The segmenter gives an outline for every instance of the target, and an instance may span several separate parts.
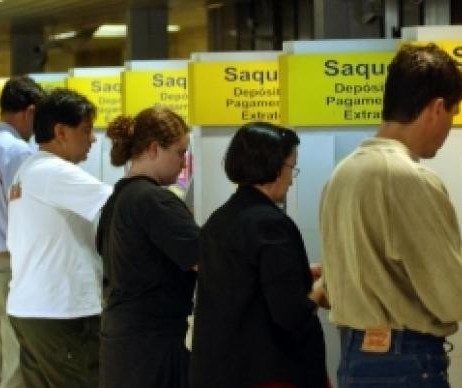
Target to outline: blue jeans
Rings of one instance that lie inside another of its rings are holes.
[[[402,387],[411,388],[449,388],[447,373],[449,361],[444,347],[445,339],[441,337],[437,337],[408,330],[392,330],[391,345],[389,351],[385,353],[363,352],[361,348],[365,331],[345,328],[341,328],[341,360],[337,374],[338,378],[339,388],[398,388]]]

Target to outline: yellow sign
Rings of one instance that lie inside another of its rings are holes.
[[[440,41],[435,43],[444,50],[455,59],[458,64],[459,67],[462,71],[462,41],[460,40],[455,40],[451,41]]]
[[[288,55],[280,56],[281,82],[281,119],[283,123],[296,126],[364,125],[375,125],[381,122],[382,97],[388,65],[393,57],[394,52],[378,52],[374,53],[347,53]]]
[[[258,62],[208,62],[190,63],[189,68],[190,92],[190,120],[193,125],[216,125],[220,126],[239,125],[252,121],[266,121],[276,123],[280,122],[279,103],[279,74],[277,61],[262,61]]]
[[[95,128],[101,129],[105,129],[111,121],[122,113],[121,106],[121,87],[120,76],[101,76],[97,77],[68,77],[66,81],[68,89],[72,89],[84,95],[97,106],[97,117],[94,124]]]
[[[140,111],[151,106],[162,106],[171,110],[183,117],[183,119],[188,123],[188,96],[187,73],[187,67],[183,69],[167,70],[162,69],[145,71],[127,71],[122,73],[123,97],[122,105],[124,114],[135,115]]]

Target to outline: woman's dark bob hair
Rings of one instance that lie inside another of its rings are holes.
[[[249,185],[269,183],[275,181],[280,174],[285,161],[300,142],[299,138],[295,132],[283,127],[264,122],[253,122],[245,125],[238,129],[231,141],[224,158],[224,169],[229,179],[234,183],[241,185]]]

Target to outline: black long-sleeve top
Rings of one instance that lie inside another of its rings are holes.
[[[186,317],[191,311],[196,274],[191,269],[199,259],[199,228],[195,223],[191,214],[182,201],[169,191],[161,187],[153,180],[146,177],[123,178],[117,183],[111,196],[103,209],[97,233],[97,248],[103,259],[105,280],[107,289],[107,303],[102,316],[102,330],[105,335],[116,336],[135,334],[151,331],[184,335],[187,327]]]
[[[201,258],[200,259],[191,371],[192,388],[240,388],[268,382],[288,382],[300,387],[326,387],[326,375],[323,333],[316,312],[316,304],[306,297],[312,286],[308,260],[301,236],[295,224],[265,195],[253,187],[239,187],[236,193],[220,208],[214,212],[202,229],[200,239]]]

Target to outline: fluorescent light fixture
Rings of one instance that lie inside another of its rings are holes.
[[[212,9],[217,9],[223,7],[223,3],[221,2],[212,2],[208,4],[207,3],[206,7],[211,10]]]
[[[127,25],[123,24],[104,24],[99,27],[95,32],[93,36],[96,38],[111,38],[126,37],[127,33]],[[178,32],[180,29],[180,25],[167,25],[167,32]]]
[[[167,31],[171,33],[177,32],[180,31],[180,26],[178,25],[168,25],[167,27]]]
[[[96,38],[110,38],[125,37],[127,33],[127,26],[124,24],[104,24],[106,25],[101,25],[95,32],[93,36]]]
[[[100,26],[93,35],[94,38],[121,38],[126,37],[127,33],[127,26],[124,24],[106,24]],[[77,31],[67,31],[50,36],[52,40],[63,40],[73,38],[77,35]],[[167,25],[167,31],[171,33],[180,31],[181,27],[178,25]]]
[[[75,37],[77,33],[76,31],[67,31],[69,32],[65,32],[52,35],[51,38],[53,40],[60,40],[69,39]],[[3,0],[0,0],[1,1]]]

